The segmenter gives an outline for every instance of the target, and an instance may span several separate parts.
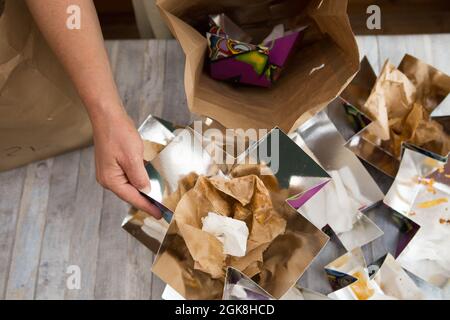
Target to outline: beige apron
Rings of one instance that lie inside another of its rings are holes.
[[[84,108],[69,79],[37,29],[23,0],[0,0],[0,171],[11,169],[34,161],[43,159],[90,144],[92,135],[90,123]]]

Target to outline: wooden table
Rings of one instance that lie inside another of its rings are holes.
[[[0,174],[0,298],[7,299],[159,299],[165,285],[150,272],[153,255],[142,245],[120,228],[121,223],[128,210],[128,205],[120,200],[112,193],[104,190],[96,183],[93,151],[91,147],[6,172]],[[184,95],[183,82],[184,57],[176,41],[108,41],[107,46],[122,98],[136,124],[142,122],[150,113],[181,124],[188,124],[192,118],[188,111]],[[430,36],[375,36],[357,37],[362,55],[367,55],[375,69],[379,71],[385,59],[389,58],[397,65],[405,53],[410,53],[450,74],[449,49],[450,35],[435,35]],[[385,231],[385,236],[375,241],[364,248],[367,259],[372,260],[395,248],[398,231],[384,220],[391,212],[379,206],[367,214]],[[324,265],[344,252],[336,243],[331,243],[300,280],[302,285],[323,292],[330,292],[323,270]],[[81,289],[68,289],[66,282],[69,277],[66,269],[72,265],[80,266],[81,274]],[[374,172],[385,190],[391,181]]]

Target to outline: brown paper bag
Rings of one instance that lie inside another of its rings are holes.
[[[23,0],[6,0],[4,4],[3,11],[0,15],[0,171],[6,170],[91,144],[91,128],[89,120],[80,100],[69,79],[34,24],[26,6]]]
[[[318,111],[339,95],[352,79],[359,67],[359,57],[357,45],[346,14],[347,0],[283,0],[279,1],[263,0],[244,1],[232,0],[158,0],[157,4],[170,29],[181,45],[186,55],[185,78],[185,89],[189,108],[192,112],[213,118],[230,128],[261,128],[270,129],[277,125],[285,131],[289,131]],[[273,88],[267,89],[243,86],[237,86],[212,79],[204,69],[204,65],[207,42],[205,36],[208,14],[224,13],[250,34],[257,40],[268,34],[274,25],[284,23],[289,29],[307,24],[309,26],[300,48],[294,52],[290,60],[285,67],[282,75]]]

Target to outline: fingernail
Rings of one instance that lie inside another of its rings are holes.
[[[139,190],[141,192],[147,195],[150,195],[151,191],[151,187],[149,186],[146,187],[146,188]]]

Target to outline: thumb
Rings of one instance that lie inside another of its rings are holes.
[[[127,165],[123,169],[131,185],[132,185],[138,190],[146,194],[149,194],[151,190],[149,177],[147,172],[145,168],[143,159],[137,159],[127,163]]]

